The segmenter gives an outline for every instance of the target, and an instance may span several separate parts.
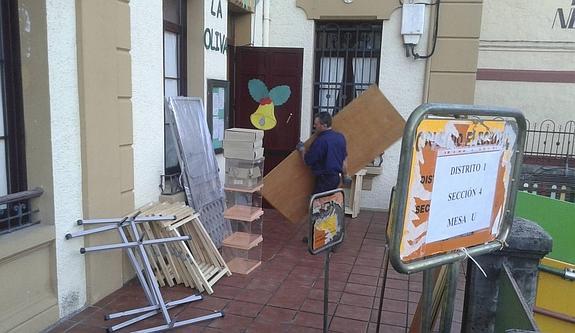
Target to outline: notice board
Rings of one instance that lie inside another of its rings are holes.
[[[402,136],[405,124],[404,120],[375,84],[350,103],[333,118],[332,128],[345,136],[347,142],[348,160],[348,173],[353,175],[382,153]],[[310,197],[313,191],[315,179],[309,168],[304,163],[299,152],[294,151],[270,172],[264,178],[263,196],[276,210],[292,223],[300,223],[305,220],[308,212]],[[305,142],[306,150],[315,139],[315,134]]]
[[[216,153],[220,153],[223,152],[223,142],[225,129],[229,128],[229,82],[227,81],[210,79],[207,82],[207,116],[208,126],[211,134],[213,147]]]

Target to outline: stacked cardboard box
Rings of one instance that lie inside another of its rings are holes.
[[[224,156],[226,159],[226,185],[243,188],[252,188],[260,185],[263,179],[263,156],[264,150],[262,146],[263,140],[263,131],[257,130],[238,128],[232,128],[225,131],[223,147],[224,147]]]
[[[248,274],[261,264],[262,244],[263,239],[262,232],[262,218],[263,213],[261,192],[263,185],[263,131],[249,129],[234,128],[226,130],[224,137],[224,156],[226,160],[226,176],[225,181],[226,203],[227,208],[223,216],[230,220],[233,233],[223,241],[222,252],[230,270],[235,273]]]

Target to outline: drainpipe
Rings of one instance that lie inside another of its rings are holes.
[[[262,0],[263,13],[262,18],[262,41],[263,47],[268,47],[269,45],[269,38],[270,10],[270,1],[272,0]]]

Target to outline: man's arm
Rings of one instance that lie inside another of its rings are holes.
[[[344,155],[345,157],[342,164],[342,182],[344,187],[351,187],[352,183],[352,179],[348,173],[348,163],[347,165],[348,160],[347,147],[347,143],[344,135],[343,137],[343,145]]]
[[[302,158],[303,158],[306,165],[310,166],[315,164],[323,158],[324,151],[323,146],[323,141],[317,139],[310,146],[308,151],[303,150],[305,151],[302,153]]]
[[[303,159],[305,160],[305,152],[306,154],[304,143],[301,141],[300,140],[296,146],[296,151],[297,149],[300,153]]]
[[[343,162],[342,167],[342,182],[344,187],[350,187],[352,184],[352,178],[348,175],[347,162],[347,157],[346,157]]]

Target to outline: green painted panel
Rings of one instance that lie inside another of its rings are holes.
[[[505,332],[512,329],[537,332],[538,330],[533,318],[533,316],[521,294],[508,268],[504,265],[499,277],[498,282],[499,291],[498,296],[498,303],[495,318],[495,327],[494,332]]]
[[[571,244],[575,238],[575,204],[569,202],[557,200],[524,192],[518,192],[516,204],[515,216],[527,219],[537,223],[545,229],[550,234],[553,239],[553,251],[546,257],[570,263],[575,263],[575,247]]]

